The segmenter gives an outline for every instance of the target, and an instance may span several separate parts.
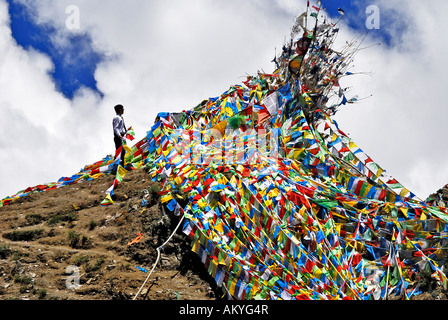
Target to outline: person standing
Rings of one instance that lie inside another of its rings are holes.
[[[124,108],[123,105],[119,104],[114,107],[116,114],[113,119],[114,142],[115,144],[116,151],[121,147],[123,146],[123,141],[125,138],[127,131],[124,120],[123,116],[124,112]],[[124,160],[125,152],[124,148],[122,148],[120,161],[120,165],[124,167]],[[113,170],[116,171],[116,168]]]

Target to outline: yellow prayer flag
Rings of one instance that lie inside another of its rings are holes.
[[[178,176],[173,180],[175,181],[177,185],[181,185],[183,181],[182,177]]]
[[[293,157],[295,158],[299,157],[301,153],[306,149],[304,148],[300,148],[298,149],[294,149],[293,153]]]
[[[223,175],[217,180],[218,184],[221,184],[226,185],[228,181],[226,177]]]
[[[239,252],[240,250],[241,243],[238,239],[235,244],[234,251],[235,252]]]
[[[173,196],[169,193],[167,194],[162,197],[161,198],[161,202],[164,203],[169,201],[173,199]]]
[[[308,131],[304,131],[303,135],[305,139],[314,139],[314,136],[309,132]]]
[[[332,142],[336,140],[338,137],[335,132],[334,134],[333,132],[333,134],[330,141]]]
[[[232,117],[234,114],[233,110],[229,107],[225,107],[225,111],[227,116],[230,117]]]
[[[394,204],[390,203],[391,202],[386,202],[384,207],[384,211],[387,211],[385,212],[390,213],[393,208],[394,208]]]
[[[216,276],[216,273],[218,265],[218,261],[213,259],[212,260],[213,267],[212,272],[211,274],[213,278]]]
[[[100,172],[100,173],[95,174],[91,176],[92,179],[96,179],[103,175],[104,174]]]
[[[365,197],[373,186],[370,184],[368,184],[363,194],[359,196]]]
[[[197,254],[199,253],[200,245],[199,241],[198,241],[194,242],[194,243],[192,247],[192,251],[196,253]]]
[[[268,196],[272,198],[276,198],[279,194],[279,190],[278,188],[274,188],[270,190],[268,194]]]
[[[384,170],[380,168],[378,168],[378,170],[375,175],[378,177],[382,174],[380,173],[383,173]]]
[[[322,270],[319,268],[314,268],[316,269],[312,271],[314,271],[313,273],[316,278],[321,279]]]
[[[162,153],[165,157],[170,153],[171,149],[168,149],[166,150],[163,151],[162,149]]]
[[[190,172],[188,176],[188,178],[191,178],[195,176],[198,171],[199,170],[194,170]]]
[[[353,150],[358,148],[358,147],[354,142],[350,141],[349,144],[349,148]]]
[[[221,233],[223,233],[223,222],[219,222],[219,223],[215,225],[215,230]]]
[[[338,234],[342,233],[341,232],[341,224],[340,223],[336,223],[335,227],[337,235]]]
[[[131,151],[132,149],[124,143],[122,145],[124,150],[129,153],[131,153]]]
[[[200,208],[204,208],[208,205],[206,201],[204,200],[206,199],[200,199],[197,201],[197,205],[198,204]]]
[[[228,291],[229,291],[229,294],[233,296],[235,294],[236,280],[235,278],[233,279],[232,280],[230,287]]]
[[[405,188],[404,187],[400,193],[400,196],[403,197],[405,197],[409,192],[409,190]]]
[[[420,218],[420,220],[426,220],[427,218],[427,216],[425,212],[423,210]]]
[[[118,174],[123,178],[126,174],[128,172],[125,168],[120,165],[119,164],[117,171]]]
[[[406,218],[408,218],[407,211],[408,213],[408,208],[402,207],[400,209],[403,214]]]

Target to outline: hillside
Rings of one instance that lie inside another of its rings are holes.
[[[157,257],[156,248],[165,242],[177,224],[172,215],[166,215],[162,212],[159,196],[156,191],[161,187],[149,181],[146,170],[140,169],[129,173],[116,190],[115,204],[111,206],[100,206],[105,191],[115,178],[108,174],[92,181],[86,181],[61,188],[28,195],[0,209],[0,300],[19,299],[95,300],[132,299],[145,280],[147,274],[134,267],[143,267],[149,272]],[[216,298],[215,287],[199,260],[191,250],[183,235],[175,235],[164,248],[161,260],[138,299],[166,300],[183,299],[207,300]],[[68,266],[79,266],[79,289],[67,290],[66,280],[74,284],[70,277],[74,275],[73,271],[65,272]],[[142,207],[141,202],[145,194],[142,190],[149,190],[148,206]],[[128,245],[139,233],[144,234],[140,242]]]

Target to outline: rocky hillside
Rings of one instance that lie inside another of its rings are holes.
[[[133,299],[143,284],[157,257],[156,249],[168,239],[178,223],[175,216],[165,214],[159,200],[160,185],[149,181],[146,171],[142,169],[129,172],[121,184],[116,188],[114,205],[100,206],[105,192],[115,178],[108,173],[97,179],[29,195],[0,208],[0,300],[21,299],[94,300]],[[202,300],[215,299],[222,294],[215,291],[216,285],[212,282],[198,256],[191,251],[189,241],[185,241],[185,236],[179,231],[164,247],[160,261],[137,299],[167,300],[188,299]],[[147,202],[146,206],[142,206],[143,197]]]

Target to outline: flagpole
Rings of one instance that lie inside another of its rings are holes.
[[[316,37],[316,34],[318,22],[318,15],[317,13],[316,20],[313,32],[313,37],[312,41],[310,45],[311,48],[313,44]],[[305,53],[300,63],[298,73],[298,77],[300,77],[301,73],[301,69],[303,62],[304,58],[305,60],[306,53]],[[307,11],[307,13],[306,20],[308,16],[308,10],[309,2],[308,0]],[[320,11],[322,4],[323,3],[320,3],[318,12]]]
[[[308,25],[307,27],[308,16],[309,2],[308,0],[307,3],[306,15],[305,20],[305,27],[307,31]]]
[[[388,287],[389,277],[390,265],[388,265],[387,273],[386,277],[385,292],[385,300],[388,300]]]

